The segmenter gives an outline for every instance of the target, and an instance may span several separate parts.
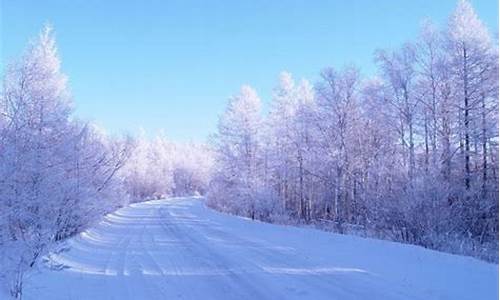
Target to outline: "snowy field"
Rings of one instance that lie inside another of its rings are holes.
[[[498,266],[470,258],[431,251],[415,246],[322,232],[317,230],[273,225],[218,213],[205,207],[201,200],[196,198],[175,198],[134,204],[107,216],[100,224],[69,241],[70,250],[54,258],[67,267],[61,271],[44,270],[31,276],[26,284],[25,299],[323,299],[498,299]]]

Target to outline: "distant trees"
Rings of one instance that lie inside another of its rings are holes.
[[[125,189],[132,202],[156,199],[168,196],[184,196],[196,194],[204,194],[207,190],[212,164],[211,150],[207,147],[201,144],[189,143],[185,144],[177,143],[168,140],[165,136],[161,135],[153,139],[149,139],[143,134],[135,140],[136,146],[132,152],[131,156],[126,165],[119,173],[120,177],[124,179]]]
[[[374,56],[379,68],[378,77],[363,79],[355,67],[350,66],[340,70],[329,68],[322,71],[314,89],[306,80],[297,84],[289,73],[282,73],[273,94],[268,115],[262,120],[258,109],[260,101],[250,87],[243,87],[241,94],[230,101],[214,139],[215,167],[208,195],[209,204],[223,210],[263,219],[281,214],[302,222],[328,222],[341,232],[354,228],[363,228],[365,233],[448,251],[474,255],[493,260],[497,259],[498,233],[498,51],[489,34],[467,1],[460,0],[446,27],[442,32],[429,21],[425,22],[418,40],[395,50],[378,50]],[[258,194],[267,194],[267,207],[254,205]]]
[[[203,144],[191,143],[182,144],[176,143],[176,153],[174,157],[173,180],[174,184],[172,194],[174,196],[187,196],[195,194],[203,195],[207,192],[213,166],[213,157],[212,150],[207,145]]]
[[[0,268],[9,285],[11,296],[21,298],[24,273],[34,266],[55,242],[73,235],[89,224],[126,201],[117,172],[124,164],[130,152],[132,144],[129,139],[119,140],[107,137],[90,125],[71,119],[71,100],[66,84],[66,79],[60,70],[60,64],[51,28],[46,26],[37,40],[30,45],[23,57],[6,70],[0,102],[0,243],[1,252]]]
[[[127,164],[120,174],[124,178],[126,189],[132,201],[140,201],[148,199],[158,198],[162,195],[170,194],[173,183],[172,172],[173,174],[173,163],[169,158],[174,150],[174,145],[169,142],[163,137],[158,137],[151,141],[146,138],[143,133],[136,141],[136,146]]]

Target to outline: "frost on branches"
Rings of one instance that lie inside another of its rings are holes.
[[[77,233],[103,215],[121,205],[126,199],[120,181],[115,175],[129,155],[131,143],[127,140],[111,139],[101,134],[91,125],[72,119],[71,99],[66,84],[66,77],[60,72],[60,63],[50,27],[46,27],[35,42],[30,45],[21,59],[9,66],[5,73],[2,96],[0,102],[0,244],[1,251],[0,262],[1,275],[14,298],[21,298],[23,277],[28,269],[35,267],[40,258],[59,241]]]
[[[184,144],[171,142],[162,134],[152,139],[148,139],[143,132],[136,140],[136,146],[132,152],[131,156],[126,165],[120,172],[125,184],[125,189],[130,196],[132,202],[163,198],[167,196],[182,196],[200,194],[204,194],[207,189],[212,163],[211,150],[203,144],[188,143]]]
[[[207,199],[210,206],[221,210],[274,222],[306,222],[340,232],[353,232],[410,243],[445,251],[475,256],[494,261],[498,259],[498,50],[486,28],[478,18],[469,2],[460,0],[446,27],[442,31],[429,21],[424,22],[418,39],[397,49],[380,50],[375,53],[375,61],[379,68],[378,76],[363,79],[354,65],[338,70],[328,68],[323,70],[313,89],[307,81],[295,82],[290,73],[281,73],[266,117],[259,111],[260,100],[254,90],[246,86],[229,103],[219,122],[218,131],[213,140],[215,163]]]

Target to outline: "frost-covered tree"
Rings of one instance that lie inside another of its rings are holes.
[[[455,92],[454,105],[458,106],[459,136],[459,146],[463,168],[463,192],[465,196],[457,205],[465,213],[460,215],[469,221],[464,229],[471,235],[478,236],[482,239],[487,228],[493,226],[495,229],[498,218],[498,188],[493,187],[495,195],[488,193],[488,185],[497,185],[498,178],[489,181],[489,150],[493,150],[493,157],[497,155],[498,150],[489,142],[492,137],[498,136],[497,130],[498,124],[496,118],[498,103],[498,50],[493,44],[490,34],[477,16],[469,2],[465,0],[460,0],[449,20],[446,38],[449,70],[453,77],[453,87]]]
[[[291,139],[290,132],[292,131],[296,107],[295,84],[291,74],[286,72],[282,72],[279,78],[279,82],[278,86],[274,88],[273,98],[271,102],[271,108],[266,121],[267,130],[265,132],[267,136],[267,141],[265,144],[266,151],[269,152],[267,166],[272,184],[281,200],[281,207],[284,210],[291,209],[294,201],[295,193],[291,187],[295,179],[294,172],[292,166],[295,159],[295,154],[293,150],[294,145]]]
[[[211,174],[213,161],[212,160],[213,156],[211,148],[204,144],[189,143],[187,144],[177,144],[175,152],[176,153],[173,168],[173,196],[179,196],[194,195],[198,194],[202,195],[206,194]]]
[[[290,135],[295,156],[295,167],[297,175],[297,181],[295,190],[298,200],[297,214],[301,219],[310,220],[313,198],[313,192],[314,184],[310,175],[313,169],[315,154],[314,150],[315,146],[314,113],[316,106],[314,95],[314,91],[311,84],[306,80],[302,80],[297,87],[296,92],[296,105],[292,128]]]
[[[239,94],[230,98],[224,114],[220,117],[218,125],[218,132],[214,135],[213,140],[215,163],[208,198],[209,204],[216,206],[224,210],[231,211],[256,218],[256,210],[259,205],[261,187],[264,186],[262,168],[263,161],[261,140],[259,132],[262,128],[260,99],[255,91],[250,86],[243,86]]]
[[[51,28],[46,26],[37,40],[30,44],[23,57],[9,66],[5,73],[1,100],[0,135],[0,252],[0,268],[14,298],[21,298],[24,272],[35,266],[40,259],[57,241],[75,234],[107,212],[119,206],[124,199],[120,181],[115,176],[127,158],[130,147],[129,142],[110,139],[98,133],[93,127],[71,119],[72,105],[64,74],[60,71],[60,63]]]
[[[185,144],[172,142],[163,134],[149,140],[144,132],[135,141],[136,146],[132,152],[130,158],[125,166],[120,172],[120,177],[122,177],[126,185],[125,189],[133,201],[141,201],[161,198],[169,196],[187,196],[197,194],[205,194],[207,189],[210,174],[212,165],[212,155],[210,149],[204,144],[189,143]]]
[[[412,192],[416,168],[416,157],[415,150],[416,123],[418,104],[418,99],[415,94],[416,72],[415,67],[416,61],[414,45],[407,44],[399,50],[391,52],[383,51],[379,51],[376,55],[376,59],[379,63],[382,75],[387,84],[388,91],[386,100],[387,100],[388,107],[393,115],[394,128],[397,128],[404,157],[404,165],[408,172],[408,179],[410,186],[410,192]]]
[[[296,85],[290,73],[283,72],[280,76],[279,85],[275,88],[272,106],[267,122],[269,138],[267,149],[271,153],[268,157],[267,167],[274,178],[274,182],[277,194],[282,200],[282,209],[288,210],[294,215],[304,220],[309,219],[313,201],[312,188],[310,178],[312,167],[314,132],[313,114],[315,109],[314,93],[311,85],[305,79]]]
[[[359,83],[359,74],[356,68],[348,67],[340,72],[330,68],[324,70],[321,74],[321,79],[316,86],[318,109],[316,115],[316,121],[320,134],[319,142],[324,163],[327,167],[324,173],[328,184],[331,188],[328,194],[328,200],[325,204],[327,214],[339,222],[346,221],[352,216],[352,211],[356,196],[354,192],[357,179],[352,176],[355,172],[355,151],[359,150],[355,132],[360,118],[358,89]]]

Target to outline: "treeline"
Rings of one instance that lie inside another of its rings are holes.
[[[193,143],[175,143],[170,141],[162,135],[160,135],[150,140],[143,135],[136,140],[136,147],[122,172],[125,184],[125,188],[132,202],[154,199],[158,199],[170,196],[200,195],[205,194],[210,178],[210,172],[213,161],[210,154],[211,150],[206,145]]]
[[[289,73],[282,73],[275,88],[268,115],[262,116],[260,99],[251,87],[244,86],[239,93],[230,99],[213,138],[215,165],[208,195],[208,204],[221,210],[267,221],[278,221],[284,217],[306,223],[328,224],[334,230],[343,232],[361,228],[364,234],[406,242],[446,251],[476,256],[495,261],[498,257],[498,53],[496,44],[467,1],[460,1],[444,29],[437,28],[430,22],[425,23],[418,39],[397,49],[376,51],[375,58],[378,68],[377,76],[362,79],[357,68],[352,66],[337,70],[330,68],[323,70],[314,86],[305,80],[296,82]]]

